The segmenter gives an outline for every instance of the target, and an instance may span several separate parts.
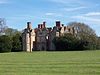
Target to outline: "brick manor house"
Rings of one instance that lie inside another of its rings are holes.
[[[43,22],[43,24],[38,24],[38,27],[34,29],[32,29],[32,27],[31,22],[27,22],[27,28],[24,29],[22,35],[23,50],[28,51],[26,52],[31,52],[35,50],[35,51],[38,50],[36,51],[40,50],[38,51],[47,50],[55,50],[55,46],[53,42],[53,40],[55,37],[59,37],[63,35],[65,34],[63,33],[68,33],[75,34],[76,32],[74,28],[75,27],[64,26],[64,24],[60,24],[62,23],[60,21],[56,21],[56,26],[52,27],[54,28],[50,27],[48,27],[50,28],[46,27],[46,22]]]

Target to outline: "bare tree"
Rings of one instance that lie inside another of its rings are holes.
[[[96,34],[94,30],[87,25],[83,23],[74,22],[71,22],[70,24],[69,22],[69,26],[75,27],[73,28],[77,31],[77,35],[81,37],[85,37],[92,36],[96,37]]]
[[[97,36],[94,30],[87,25],[87,24],[75,22],[71,22],[70,24],[69,22],[69,26],[75,27],[73,28],[77,31],[76,35],[77,39],[78,37],[82,45],[86,44],[87,45],[85,45],[87,49],[92,49],[96,49],[97,43]],[[82,43],[83,43],[84,44],[82,44]],[[88,47],[89,48],[87,48],[87,47]]]
[[[0,35],[6,34],[5,33],[5,29],[7,28],[5,19],[4,18],[0,18]]]

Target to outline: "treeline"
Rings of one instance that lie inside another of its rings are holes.
[[[100,50],[100,37],[97,36],[94,30],[87,25],[83,23],[72,22],[67,25],[75,28],[74,29],[76,30],[76,33],[75,34],[65,33],[63,36],[59,37],[55,37],[53,41],[54,45],[55,43],[56,50],[54,51],[68,51],[83,50]],[[0,34],[0,53],[3,52],[18,52],[22,51],[22,41],[21,32],[15,29],[10,28],[6,28],[8,29],[5,29],[5,34],[3,35]]]
[[[6,28],[4,32],[6,33],[4,35],[0,35],[0,53],[3,52],[17,52],[22,51],[22,41],[21,32],[18,31],[18,30],[10,28],[7,28],[7,30]]]
[[[77,34],[69,34],[71,33],[67,34],[65,33],[63,36],[59,37],[55,37],[55,39],[53,41],[56,47],[56,50],[59,51],[66,51],[70,50],[68,51],[81,50],[99,50],[100,48],[100,37],[99,37],[96,35],[94,30],[87,25],[83,23],[82,23],[73,22],[69,24],[69,26],[74,27],[77,32],[75,33]]]
[[[100,40],[97,36],[97,39],[93,40],[90,38],[89,40],[85,39],[80,39],[76,37],[71,34],[68,34],[60,37],[56,37],[53,41],[56,47],[56,51],[71,51],[84,50],[100,50]]]

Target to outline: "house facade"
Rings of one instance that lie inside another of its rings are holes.
[[[28,51],[26,52],[31,52],[35,50],[36,51],[42,51],[51,50],[55,50],[55,46],[53,42],[53,40],[55,37],[59,37],[65,35],[63,34],[68,33],[75,34],[76,32],[74,28],[74,27],[63,26],[65,25],[63,23],[62,25],[60,21],[56,21],[56,25],[52,28],[53,27],[46,27],[46,22],[41,23],[43,24],[38,24],[38,27],[34,29],[32,29],[32,27],[31,22],[27,22],[27,28],[24,29],[22,35],[23,50]]]

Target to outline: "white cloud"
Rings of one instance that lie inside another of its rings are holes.
[[[47,13],[44,15],[48,16],[52,16],[56,14],[54,13]]]
[[[96,3],[88,0],[45,0],[47,1],[59,4],[63,6],[78,7],[77,6],[90,8],[93,7],[98,7],[96,6],[100,5],[100,3]]]
[[[5,4],[9,2],[6,0],[0,0],[0,4]]]
[[[45,0],[47,1],[56,3],[68,6],[87,6],[91,5],[91,2],[90,1],[80,0]]]
[[[64,0],[48,0],[50,1],[58,3],[66,3],[68,1]]]
[[[75,16],[73,16],[70,18],[76,19],[80,21],[81,21],[93,24],[98,25],[100,25],[100,16],[99,19],[97,15],[100,15],[99,13],[86,13],[88,14],[83,14]]]
[[[77,7],[75,8],[63,8],[63,10],[68,11],[74,11],[86,8],[87,7]]]
[[[59,13],[55,13],[49,12],[50,13],[45,13],[46,16],[53,16],[56,17],[54,16],[58,17],[63,15]]]
[[[91,12],[86,14],[84,15],[86,16],[100,16],[100,12]]]
[[[100,25],[100,19],[94,18],[83,16],[73,16],[72,18],[80,19],[83,20],[92,22],[99,23]]]
[[[81,21],[88,22],[92,24],[92,23],[98,25],[100,25],[100,12],[89,12],[89,13],[78,15],[70,17],[76,19],[77,19]]]
[[[49,1],[57,3],[63,3],[61,4],[72,3],[80,3],[81,0],[47,0]]]

